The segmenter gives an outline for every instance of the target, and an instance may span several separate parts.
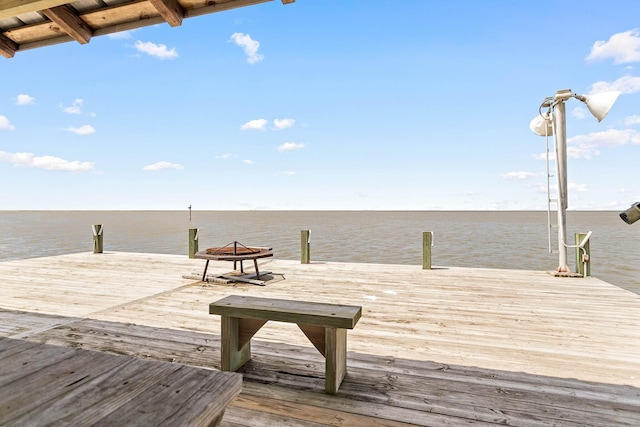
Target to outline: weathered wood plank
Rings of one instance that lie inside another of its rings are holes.
[[[181,365],[83,350],[74,350],[69,348],[2,338],[0,342],[0,424],[40,426],[65,424],[77,426],[116,425],[159,425],[163,423],[199,426],[219,421],[227,405],[241,391],[241,375],[226,373]]]
[[[353,329],[361,316],[362,308],[357,306],[321,303],[296,300],[288,300],[269,298],[262,298],[239,295],[231,295],[225,298],[210,304],[209,313],[242,318],[257,319],[264,319],[284,322],[314,325],[329,327]]]
[[[80,384],[90,376],[94,378],[119,366],[123,362],[113,357],[104,357],[99,364],[92,363],[95,359],[90,352],[78,353],[74,351],[70,353],[65,349],[64,354],[68,356],[37,371],[31,371],[21,370],[22,377],[7,384],[0,388],[0,401],[4,403],[0,424],[13,425],[26,425],[43,424],[42,415],[43,406],[50,406],[58,399],[63,398],[69,389]],[[51,417],[46,422],[52,422],[57,418]],[[3,365],[2,369],[10,369],[9,365]],[[86,369],[78,369],[81,365]],[[54,348],[54,352],[58,350]]]
[[[286,279],[262,288],[242,283],[224,286],[181,279],[184,273],[202,270],[201,262],[178,256],[114,253],[95,255],[90,253],[0,263],[0,307],[47,314],[53,318],[13,315],[0,318],[15,322],[0,333],[22,335],[29,340],[214,368],[220,368],[220,317],[208,315],[208,304],[232,294],[363,306],[363,316],[347,342],[349,372],[336,396],[322,394],[325,362],[294,324],[267,322],[252,339],[253,360],[240,369],[246,379],[240,407],[229,406],[223,425],[340,425],[343,413],[412,425],[450,425],[496,423],[511,425],[588,425],[615,426],[640,425],[640,297],[594,278],[580,279],[555,278],[545,272],[437,267],[427,271],[419,267],[376,264],[315,263],[270,259],[269,268]],[[288,407],[299,404],[312,411],[310,417]]]
[[[325,334],[326,334],[325,340],[326,346],[324,354],[326,358],[325,369],[325,392],[331,394],[336,394],[341,384],[347,373],[347,333],[346,329],[338,328],[326,328]]]
[[[298,422],[311,422],[317,425],[345,426],[398,427],[417,425],[426,425],[421,423],[417,424],[378,417],[374,415],[359,414],[337,409],[329,402],[325,402],[328,406],[321,406],[312,402],[306,403],[294,402],[289,399],[279,399],[264,395],[257,396],[253,395],[242,395],[232,404],[233,409],[239,408],[265,412]],[[387,408],[380,407],[383,411]],[[438,424],[442,426],[447,424]]]
[[[147,426],[158,425],[158,419],[165,425],[176,425],[199,426],[207,425],[219,415],[223,413],[228,403],[240,392],[242,382],[238,376],[224,378],[222,381],[218,379],[214,380],[210,372],[200,369],[191,369],[180,365],[172,373],[164,375],[162,381],[156,381],[146,394],[138,394],[129,401],[99,421],[101,426],[117,425],[122,418],[134,420],[134,424],[129,425]],[[202,410],[191,410],[187,408],[202,408]]]
[[[184,13],[184,9],[177,0],[149,0],[151,4],[155,7],[163,18],[168,23],[173,27],[181,25],[183,19]]]
[[[18,15],[58,6],[59,6],[68,2],[65,0],[3,0],[0,9],[0,19],[7,18]]]
[[[364,415],[369,414],[372,406],[390,406],[387,411],[381,409],[375,412],[380,417],[387,416],[396,420],[389,414],[394,412],[389,408],[405,410],[405,415],[401,419],[420,425],[432,416],[449,417],[453,420],[472,420],[505,425],[548,425],[558,421],[563,425],[632,425],[638,421],[638,402],[628,398],[626,402],[619,402],[614,398],[604,401],[588,397],[576,398],[574,392],[584,386],[579,382],[574,383],[575,389],[567,389],[560,393],[537,392],[528,388],[519,388],[517,379],[507,387],[494,387],[490,385],[477,385],[469,389],[463,378],[458,381],[446,378],[439,380],[416,376],[411,373],[390,376],[380,371],[364,371],[353,368],[349,380],[344,382],[340,392],[341,411],[352,411]],[[244,370],[245,380],[245,393],[255,395],[257,399],[274,398],[323,407],[331,405],[331,401],[306,394],[308,378],[281,370],[273,371],[276,361],[262,361],[266,364],[260,366],[256,363]],[[268,381],[278,385],[265,390],[257,384]]]
[[[6,58],[12,58],[17,50],[18,46],[15,42],[2,34],[0,34],[0,54]]]
[[[236,371],[248,361],[251,359],[251,338],[248,334],[244,335],[250,337],[241,343],[240,339],[241,331],[241,319],[228,316],[222,316],[221,323],[221,333],[222,337],[221,348],[221,367],[223,371]]]
[[[460,415],[451,415],[448,408],[474,404],[503,411],[512,425],[546,425],[555,419],[564,419],[563,425],[570,425],[571,417],[580,417],[584,412],[589,420],[612,420],[608,425],[625,425],[624,420],[635,421],[640,407],[640,391],[632,387],[582,382],[577,380],[551,378],[514,372],[496,371],[381,356],[350,352],[350,373],[339,392],[341,412],[346,405],[356,405],[349,410],[364,416],[375,412],[369,405],[376,405],[375,414],[395,417],[402,412],[401,420],[431,420],[417,425],[448,425],[441,420],[446,418],[452,426],[461,421]],[[307,404],[328,407],[335,404],[334,398],[327,396],[327,402],[318,397],[317,389],[322,386],[324,360],[311,348],[254,340],[255,359],[242,369],[245,379],[245,392],[251,389],[250,385],[265,389],[261,392],[267,397],[274,397],[282,390],[289,390],[284,404],[285,408],[294,396]],[[41,334],[61,336],[63,344],[69,327],[74,326],[76,337],[70,344],[76,344],[80,334],[87,335],[92,341],[86,341],[84,346],[93,345],[106,348],[99,338],[106,331],[112,331],[110,337],[125,340],[118,343],[123,350],[134,346],[139,356],[166,359],[170,355],[180,361],[192,359],[195,344],[211,344],[211,350],[207,349],[198,354],[206,354],[219,346],[205,334],[184,331],[158,330],[140,326],[86,320],[73,325],[67,325]],[[174,342],[162,355],[162,348],[174,340],[183,340],[182,355]],[[548,423],[524,421],[529,417],[539,417],[544,413]],[[424,401],[428,401],[435,407],[426,415]],[[488,410],[483,417],[495,417],[498,413]],[[478,408],[467,416],[479,417]],[[410,418],[407,411],[418,411]],[[210,353],[215,361],[219,359],[215,354]],[[231,407],[227,415],[234,413]]]
[[[21,338],[23,334],[28,334],[34,331],[41,331],[55,327],[60,325],[78,320],[78,319],[55,315],[49,315],[0,309],[0,337]]]
[[[85,44],[89,42],[93,34],[92,30],[77,14],[68,4],[47,9],[42,10],[42,13],[71,37],[81,44]]]
[[[322,423],[317,423],[293,418],[288,414],[284,415],[280,415],[264,412],[262,407],[258,407],[254,409],[248,409],[239,407],[229,407],[221,424],[222,427],[266,426],[308,427],[324,427],[328,424]],[[236,401],[243,397],[239,396]]]

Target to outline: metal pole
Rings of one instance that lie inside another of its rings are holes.
[[[564,100],[558,100],[555,108],[555,113],[554,132],[556,144],[556,171],[558,187],[558,237],[559,263],[558,272],[569,272],[567,258],[566,235],[566,210],[568,206],[567,177],[566,129],[566,113]]]
[[[575,233],[576,259],[576,272],[584,277],[591,276],[590,259],[590,240],[589,242],[590,233]]]

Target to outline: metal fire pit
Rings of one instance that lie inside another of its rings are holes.
[[[248,260],[253,260],[254,264],[256,278],[260,280],[260,274],[258,266],[257,259],[269,257],[273,256],[272,248],[260,247],[248,247],[236,241],[235,241],[223,247],[216,247],[207,249],[196,253],[193,257],[200,259],[205,259],[206,263],[202,277],[202,281],[206,281],[206,273],[210,260],[221,261],[233,261],[235,270],[239,261],[240,264],[240,272],[244,274],[243,261]],[[234,278],[236,281],[240,278]]]

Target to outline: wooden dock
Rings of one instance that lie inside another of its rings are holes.
[[[544,271],[505,270],[438,267],[424,271],[421,266],[313,262],[309,264],[276,259],[260,262],[260,269],[272,271],[264,287],[245,283],[217,284],[182,278],[186,275],[202,274],[204,262],[183,256],[108,252],[103,254],[86,253],[0,262],[0,336],[36,342],[220,369],[220,318],[208,314],[209,303],[232,294],[346,304],[363,306],[361,321],[348,335],[348,374],[335,397],[324,393],[324,359],[292,323],[267,323],[253,339],[252,360],[239,371],[244,375],[243,391],[226,410],[222,426],[456,426],[463,425],[562,426],[640,426],[640,296],[593,278],[557,278]],[[229,273],[232,265],[223,261],[209,265],[210,275]]]

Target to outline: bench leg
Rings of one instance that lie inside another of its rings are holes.
[[[237,318],[228,316],[221,316],[221,370],[226,371],[236,371],[251,359],[251,339],[255,334],[266,322],[266,320],[261,320]]]
[[[346,375],[347,345],[347,330],[342,328],[326,328],[325,332],[326,336],[326,349],[325,356],[326,360],[325,373],[325,392],[329,394],[336,394],[341,384]]]
[[[240,331],[240,327],[239,323],[240,319],[227,316],[221,316],[221,371],[235,371],[245,364],[251,357],[251,341],[250,339],[239,348]]]

